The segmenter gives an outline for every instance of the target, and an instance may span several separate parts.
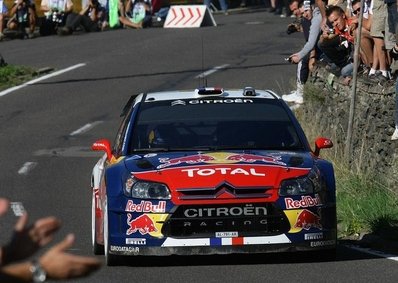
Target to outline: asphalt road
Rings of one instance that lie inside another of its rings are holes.
[[[285,29],[291,19],[282,19],[261,10],[233,13],[228,16],[214,15],[218,26],[193,29],[169,29],[155,28],[140,30],[118,30],[101,33],[75,35],[67,37],[46,37],[29,40],[16,40],[0,42],[0,52],[9,64],[26,65],[37,68],[50,67],[60,70],[75,66],[71,70],[0,96],[0,195],[15,201],[22,202],[32,219],[53,214],[63,220],[63,227],[55,240],[60,239],[70,232],[76,233],[77,241],[72,252],[91,256],[91,203],[90,180],[91,170],[100,154],[90,152],[89,148],[94,141],[100,138],[113,139],[120,121],[119,114],[130,95],[148,91],[178,89],[191,89],[204,84],[196,77],[206,71],[207,85],[238,88],[249,86],[261,89],[272,89],[281,94],[287,93],[294,88],[295,67],[285,62],[283,58],[300,49],[304,42],[301,34],[286,35]],[[357,252],[344,246],[339,246],[337,260],[320,262],[316,254],[274,255],[243,255],[130,259],[123,266],[106,267],[89,277],[76,282],[262,282],[272,281],[325,282],[395,282],[398,277],[398,262]],[[2,220],[0,227],[0,240],[4,243],[8,237],[15,217],[10,214]]]

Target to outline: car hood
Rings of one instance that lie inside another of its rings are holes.
[[[307,175],[313,166],[313,156],[307,152],[300,153],[294,152],[268,151],[252,151],[249,153],[244,153],[236,151],[223,151],[221,152],[171,152],[131,156],[124,160],[126,168],[135,177],[141,180],[151,181],[164,183],[168,186],[172,193],[173,197],[181,198],[178,194],[185,191],[196,191],[221,188],[228,188],[230,197],[224,196],[226,201],[230,198],[236,198],[231,191],[235,191],[236,188],[268,188],[274,192],[268,192],[273,199],[277,198],[277,190],[282,180]],[[219,190],[216,194],[220,194]]]

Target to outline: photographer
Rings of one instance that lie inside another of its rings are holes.
[[[73,5],[72,0],[42,0],[40,9],[43,11],[46,17],[40,28],[40,34],[44,36],[49,35],[56,34],[58,27],[61,27],[65,25],[66,19],[69,13],[73,12]]]
[[[68,16],[64,27],[58,29],[58,35],[69,35],[76,31],[81,25],[86,32],[93,32],[100,31],[103,22],[104,22],[106,14],[105,8],[102,7],[98,0],[89,0],[85,7],[81,11],[79,14],[75,13],[70,13]]]
[[[288,95],[283,95],[282,97],[285,101],[290,102],[303,103],[303,89],[309,75],[310,68],[314,63],[315,58],[320,52],[316,52],[316,44],[319,38],[321,30],[321,25],[322,17],[318,8],[313,9],[309,1],[305,1],[299,5],[298,11],[292,10],[293,13],[302,15],[303,19],[303,27],[306,43],[300,51],[289,56],[289,62],[297,64],[297,90]],[[291,10],[293,6],[291,3]]]
[[[10,18],[7,24],[7,28],[11,30],[16,30],[19,32],[19,36],[23,39],[24,38],[33,38],[36,24],[36,14],[34,0],[16,0],[13,5],[11,9],[9,14]],[[25,30],[28,29],[28,32]]]

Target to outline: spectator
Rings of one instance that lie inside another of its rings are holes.
[[[371,12],[366,3],[364,1],[363,17],[361,33],[360,50],[360,56],[365,68],[365,73],[368,73],[373,63],[373,49],[374,43],[373,38],[370,34],[371,20],[372,20],[371,16]],[[353,0],[349,8],[348,6],[348,10],[353,16],[349,19],[351,19],[352,23],[358,24],[360,12],[361,4],[361,0]]]
[[[354,33],[357,25],[348,19],[343,9],[338,6],[332,6],[327,10],[326,15],[329,22],[333,27],[331,30],[327,31],[323,30],[318,46],[325,55],[340,71],[341,76],[344,78],[344,83],[349,84],[352,77],[353,63],[352,53],[353,55]]]
[[[304,85],[308,79],[310,68],[310,64],[314,64],[313,60],[316,56],[316,45],[319,39],[320,34],[321,30],[321,24],[322,18],[318,6],[313,10],[312,6],[310,5],[310,1],[305,1],[300,4],[299,13],[302,14],[303,20],[302,26],[304,31],[304,34],[306,39],[306,43],[300,51],[289,56],[290,62],[298,64],[297,69],[297,87],[296,91],[288,95],[283,95],[282,98],[286,101],[291,102],[295,102],[301,104],[303,101],[303,91]],[[290,5],[293,14],[297,14],[297,12],[294,5]],[[299,0],[292,0],[297,2]],[[319,50],[318,53],[319,56]]]
[[[152,22],[152,8],[150,0],[128,0],[125,8],[126,14],[125,16],[120,16],[119,19],[122,24],[126,27],[138,28],[137,29],[150,26]]]
[[[386,0],[388,15],[388,27],[389,31],[395,35],[397,41],[398,33],[398,19],[397,4],[396,0]],[[391,140],[398,140],[398,79],[397,77],[395,95],[396,95],[395,100],[395,129],[391,137]],[[395,46],[390,50],[390,57],[395,60],[398,60],[398,44],[396,40]]]
[[[5,36],[3,32],[4,32],[5,17],[7,17],[8,13],[8,11],[7,7],[4,2],[4,0],[0,0],[0,41],[3,40],[3,39]]]
[[[21,38],[33,38],[36,25],[36,16],[35,5],[33,0],[15,0],[15,1],[9,13],[10,18],[7,24],[7,28],[11,30],[18,30]],[[26,29],[30,30],[26,33]]]
[[[73,11],[73,4],[72,0],[41,0],[41,11],[43,11],[46,17],[44,22],[42,22],[40,29],[40,35],[47,35],[56,34],[58,27],[64,26],[68,15],[70,13]]]
[[[105,18],[106,12],[104,7],[102,7],[98,0],[89,0],[86,5],[79,14],[77,13],[70,13],[66,20],[65,26],[58,29],[58,35],[69,35],[76,31],[81,25],[86,32],[94,32],[99,31],[103,28],[102,24],[105,22]]]
[[[225,15],[228,15],[228,8],[227,1],[225,0],[218,0],[220,5],[220,7],[222,11]],[[204,0],[204,3],[210,10],[211,6],[212,0]]]
[[[376,80],[383,82],[387,80],[391,79],[389,68],[387,61],[387,55],[386,55],[384,38],[385,30],[385,26],[387,14],[387,7],[383,0],[373,0],[373,6],[372,11],[373,15],[372,18],[370,34],[374,40],[373,61],[372,67],[369,73],[369,77]],[[381,73],[377,73],[378,70]]]
[[[33,226],[27,227],[28,214],[24,213],[18,220],[15,226],[15,231],[11,242],[0,250],[0,282],[44,282],[46,278],[55,279],[63,279],[81,277],[89,274],[100,267],[100,263],[96,258],[79,256],[64,252],[71,247],[74,241],[74,236],[71,234],[58,244],[51,248],[36,260],[16,263],[11,263],[14,261],[19,261],[32,255],[41,247],[49,243],[53,238],[54,233],[59,229],[60,223],[56,218],[52,217],[42,218],[35,222]],[[0,197],[0,215],[6,214],[8,207],[8,201]]]

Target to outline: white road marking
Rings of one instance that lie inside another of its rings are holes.
[[[230,65],[228,64],[223,64],[225,65],[217,66],[200,74],[195,77],[196,79],[201,78],[207,77],[208,76],[220,70],[224,69]]]
[[[369,254],[384,258],[398,262],[398,257],[397,255],[389,254],[379,251],[374,250],[367,248],[363,248],[355,246],[348,245],[344,245],[347,247],[354,250]]]
[[[10,93],[17,90],[25,87],[29,85],[32,85],[40,81],[47,79],[51,77],[57,76],[63,73],[73,70],[77,68],[82,67],[86,65],[85,63],[82,63],[75,65],[49,74],[43,76],[24,83],[21,85],[12,87],[8,89],[4,90],[0,92],[0,97]]]
[[[18,174],[23,175],[27,175],[35,166],[36,168],[37,163],[35,162],[27,162],[18,170]]]
[[[70,136],[73,136],[84,133],[88,131],[97,125],[102,123],[104,121],[96,121],[92,123],[89,123],[76,130],[71,133],[70,132]]]

